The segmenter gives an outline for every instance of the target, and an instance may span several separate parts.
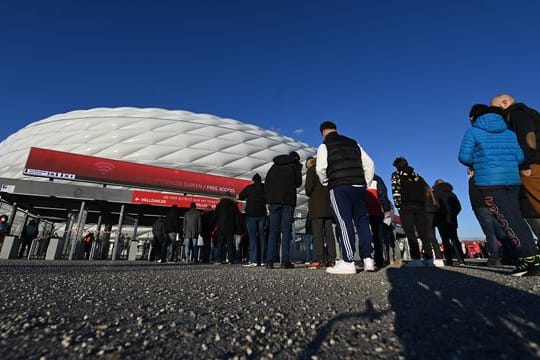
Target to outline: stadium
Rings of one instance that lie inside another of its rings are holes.
[[[29,218],[40,218],[41,231],[68,233],[76,240],[80,239],[85,228],[89,226],[109,226],[113,235],[120,232],[123,225],[130,226],[137,236],[137,227],[149,226],[174,203],[183,208],[193,200],[199,208],[214,204],[228,191],[236,195],[257,172],[264,178],[275,156],[297,151],[303,161],[317,150],[306,144],[263,128],[231,119],[185,111],[150,108],[97,108],[58,114],[29,124],[0,143],[1,193],[1,213],[10,215],[11,235],[18,235]],[[302,186],[299,191],[296,220],[304,220],[307,209],[307,201]],[[184,176],[190,178],[189,182],[180,180]]]

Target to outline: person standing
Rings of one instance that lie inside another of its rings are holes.
[[[249,253],[247,266],[260,266],[264,252],[265,240],[264,228],[267,214],[264,187],[261,177],[257,172],[252,178],[253,183],[245,187],[239,194],[239,200],[245,200],[246,202],[245,208],[246,224],[249,240],[248,254]]]
[[[161,262],[167,262],[167,257],[169,245],[171,246],[171,256],[170,260],[172,261],[176,260],[177,252],[177,248],[176,239],[179,232],[179,216],[179,210],[177,205],[173,205],[169,210],[166,215],[165,222],[165,231],[168,235],[162,245]]]
[[[437,199],[439,206],[439,210],[435,216],[434,223],[438,230],[444,247],[444,256],[448,265],[453,265],[453,253],[460,264],[465,265],[464,256],[457,232],[458,226],[457,216],[461,211],[461,205],[458,198],[453,191],[453,186],[441,179],[438,179],[433,186],[433,192]]]
[[[200,212],[196,208],[196,202],[191,202],[189,210],[185,212],[183,221],[184,243],[184,251],[183,255],[185,260],[188,261],[198,262],[198,236],[201,232],[201,216]],[[192,249],[191,254],[190,253],[190,248]]]
[[[359,241],[360,253],[363,260],[364,271],[375,271],[373,257],[372,237],[369,226],[369,218],[366,205],[366,192],[367,186],[372,180],[375,172],[373,160],[369,156],[355,140],[342,135],[338,133],[336,124],[326,120],[320,126],[320,131],[324,139],[323,143],[318,147],[317,154],[316,171],[322,184],[328,187],[332,206],[341,234],[339,242],[341,248],[342,260],[336,262],[335,266],[326,268],[326,272],[333,274],[356,274],[356,269],[354,261],[355,245],[355,226]]]
[[[153,237],[149,259],[151,261],[158,260],[161,256],[161,251],[162,247],[165,242],[165,238],[168,238],[168,235],[165,230],[165,216],[160,216],[154,223],[152,226],[152,233]]]
[[[301,186],[302,180],[300,157],[297,152],[293,151],[287,155],[279,155],[273,159],[273,164],[267,173],[265,179],[265,197],[269,207],[269,232],[266,268],[272,269],[276,260],[276,250],[278,239],[281,233],[281,268],[288,269],[295,268],[290,259],[290,246],[292,238],[292,227],[297,198],[297,188]]]
[[[328,188],[322,185],[316,172],[316,167],[317,159],[312,157],[305,161],[307,170],[305,188],[306,195],[309,197],[308,208],[308,221],[310,221],[311,231],[313,235],[313,259],[308,265],[308,269],[320,269],[334,266],[336,255],[336,243],[333,226],[333,215],[330,200],[330,194]]]
[[[217,205],[214,213],[216,229],[216,233],[219,261],[223,264],[228,263],[232,265],[237,261],[237,256],[234,244],[234,236],[240,225],[240,215],[237,204],[228,190],[226,195],[221,198]]]
[[[498,109],[481,104],[477,104],[472,107],[469,115],[472,125],[465,133],[461,143],[458,157],[460,162],[466,166],[473,169],[474,181],[479,188],[484,198],[484,202],[492,214],[502,226],[507,236],[504,240],[507,244],[517,262],[516,266],[512,271],[512,276],[522,276],[536,271],[540,263],[540,255],[536,255],[537,249],[531,232],[521,213],[519,205],[519,189],[521,182],[519,170],[519,165],[524,161],[524,154],[517,140],[516,134],[508,129]]]
[[[31,245],[33,240],[38,234],[38,225],[35,219],[31,219],[26,225],[23,229],[21,236],[21,246],[18,255],[21,259],[25,254],[26,248],[30,252]],[[30,254],[26,254],[27,257]]]
[[[373,179],[369,185],[366,194],[367,209],[368,209],[370,225],[373,237],[375,266],[380,269],[389,264],[389,260],[388,256],[389,252],[387,249],[388,244],[385,241],[385,233],[384,220],[390,218],[387,222],[391,223],[391,204],[388,198],[387,192],[387,188],[382,178],[375,174]]]
[[[432,247],[434,240],[430,237],[434,234],[428,227],[428,218],[426,212],[427,189],[429,186],[422,177],[415,172],[404,157],[399,157],[394,160],[393,165],[396,169],[392,174],[392,191],[395,207],[398,209],[403,229],[407,238],[412,261],[408,262],[406,266],[434,266]],[[422,262],[420,250],[417,238],[417,231],[422,243],[422,248],[425,262]]]
[[[501,94],[494,97],[491,101],[491,106],[502,109],[502,115],[505,120],[509,130],[513,131],[517,136],[518,142],[524,154],[524,160],[519,166],[521,181],[520,206],[522,214],[537,238],[537,246],[540,247],[540,113],[522,103],[518,103],[512,95],[508,94]]]

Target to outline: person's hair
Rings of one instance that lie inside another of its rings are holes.
[[[500,115],[502,115],[502,111],[500,108],[492,106],[488,106],[484,104],[476,104],[471,107],[471,109],[469,112],[469,117],[473,123],[478,117],[490,113],[494,113]]]
[[[190,204],[190,208],[193,209],[197,208],[196,207],[196,203],[194,202],[193,202]]]
[[[252,181],[256,183],[260,183],[262,180],[261,176],[257,173],[255,173],[252,178]]]
[[[308,169],[316,166],[316,158],[312,156],[307,159],[305,163],[306,168],[308,168]]]
[[[401,169],[407,166],[408,166],[408,161],[403,157],[397,157],[393,162],[393,166],[397,168],[397,169]]]
[[[329,129],[333,130],[337,130],[337,128],[336,124],[330,121],[324,121],[320,126],[320,133],[322,134],[324,130],[328,130]]]

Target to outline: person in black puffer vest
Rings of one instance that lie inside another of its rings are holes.
[[[300,156],[294,151],[287,155],[279,155],[273,159],[274,163],[267,173],[265,179],[265,196],[266,200],[269,205],[269,231],[266,268],[273,269],[273,264],[276,259],[275,254],[279,235],[281,234],[281,267],[286,269],[295,268],[290,259],[290,245],[292,237],[292,226],[297,197],[297,188],[301,186],[302,182]]]
[[[342,252],[342,260],[336,263],[335,267],[327,267],[326,272],[333,274],[355,274],[356,270],[354,262],[355,244],[355,227],[359,238],[360,252],[363,259],[364,271],[375,271],[373,255],[372,237],[369,226],[369,218],[366,205],[366,194],[367,184],[371,183],[375,171],[373,161],[355,140],[339,134],[336,126],[333,122],[327,121],[320,124],[320,129],[325,141],[318,147],[317,154],[316,172],[322,184],[328,186],[332,207],[341,233],[338,237]]]

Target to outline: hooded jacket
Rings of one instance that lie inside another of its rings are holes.
[[[407,165],[403,168],[399,169],[392,174],[392,191],[395,207],[400,210],[409,205],[425,206],[426,200],[426,189],[427,185],[425,181],[421,176],[414,172],[414,168]]]
[[[268,204],[280,204],[295,207],[297,199],[297,188],[301,186],[302,182],[302,177],[301,170],[302,166],[298,160],[289,155],[280,155],[273,159],[274,163],[267,173],[265,179],[264,188],[265,186],[265,197]]]
[[[438,227],[446,227],[457,228],[458,224],[457,217],[461,210],[461,205],[457,196],[453,193],[453,189],[452,185],[446,182],[442,182],[434,187],[433,191],[438,200],[439,206],[439,210],[434,219],[434,225]]]
[[[239,200],[246,200],[245,212],[246,216],[253,217],[263,217],[267,215],[266,207],[265,194],[264,184],[259,180],[253,182],[255,183],[246,186],[239,194]]]
[[[528,107],[522,103],[514,103],[502,112],[509,130],[513,131],[516,135],[520,146],[524,153],[524,160],[520,165],[520,169],[529,169],[531,164],[540,164],[540,114],[535,110]]]
[[[524,161],[524,155],[518,143],[517,138],[515,133],[507,129],[506,123],[500,115],[493,113],[489,113],[479,117],[466,132],[461,143],[459,154],[459,161],[466,166],[473,168],[475,183],[478,186],[517,186],[521,184],[518,166]]]

